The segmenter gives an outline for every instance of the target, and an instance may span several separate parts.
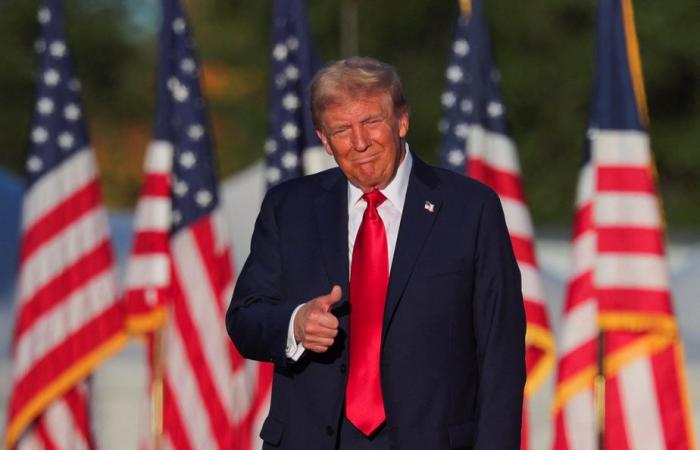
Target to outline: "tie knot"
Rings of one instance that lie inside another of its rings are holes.
[[[362,198],[367,202],[369,208],[375,209],[381,205],[386,199],[386,198],[379,190],[375,189],[367,193],[363,194]]]

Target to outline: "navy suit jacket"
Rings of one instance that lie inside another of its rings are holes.
[[[381,380],[391,447],[400,450],[486,449],[519,449],[523,391],[525,378],[524,345],[525,322],[519,275],[498,196],[484,185],[448,171],[431,167],[414,156],[390,277],[383,324],[381,356]],[[348,232],[347,179],[337,167],[315,175],[295,179],[268,191],[255,226],[250,254],[241,272],[226,319],[228,331],[239,352],[246,358],[275,363],[270,413],[261,430],[266,449],[307,450],[334,450],[342,413],[348,366]],[[298,362],[287,361],[285,350],[290,316],[297,305],[330,291],[335,283],[342,287],[343,297],[333,310],[341,325],[334,345],[325,353],[306,352]]]

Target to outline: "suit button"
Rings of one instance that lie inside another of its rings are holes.
[[[341,374],[345,374],[347,370],[347,365],[344,363],[342,363],[339,368],[339,370]]]
[[[326,427],[326,433],[330,436],[332,436],[334,434],[334,430],[332,426],[330,426],[330,425]]]

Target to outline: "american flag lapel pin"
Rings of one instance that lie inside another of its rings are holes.
[[[433,213],[435,205],[429,201],[425,201],[424,208],[424,209],[430,213]]]

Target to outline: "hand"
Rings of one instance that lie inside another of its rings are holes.
[[[294,324],[294,336],[297,342],[302,344],[305,349],[319,353],[325,352],[333,344],[334,340],[338,333],[338,328],[339,324],[338,320],[330,311],[333,306],[341,299],[342,295],[341,288],[335,284],[329,294],[323,295],[315,298],[307,302],[300,308],[295,317]]]

